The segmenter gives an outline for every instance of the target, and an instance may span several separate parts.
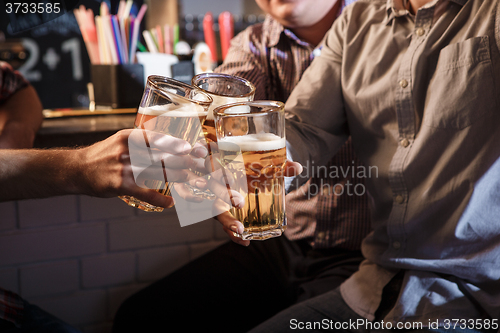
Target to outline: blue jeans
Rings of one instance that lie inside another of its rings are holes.
[[[344,301],[340,293],[339,287],[334,290],[294,305],[280,312],[251,330],[250,333],[270,333],[293,332],[322,332],[327,331],[359,333],[374,332],[426,332],[449,333],[473,333],[498,332],[498,329],[492,330],[452,329],[443,329],[445,328],[433,329],[427,328],[412,330],[407,330],[387,329],[383,330],[377,329],[376,323],[371,323],[354,312]]]
[[[0,319],[0,333],[81,333],[80,331],[52,315],[46,312],[37,306],[24,301],[24,306],[23,321],[19,327],[16,327],[13,323]]]

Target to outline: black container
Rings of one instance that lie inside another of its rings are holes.
[[[91,78],[93,85],[95,102],[96,106],[106,106],[114,108],[138,108],[144,91],[144,72],[142,64],[122,64],[118,65],[91,65]]]

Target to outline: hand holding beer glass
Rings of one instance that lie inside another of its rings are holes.
[[[137,185],[155,190],[165,195],[170,195],[172,183],[167,181],[168,169],[170,165],[178,165],[181,169],[183,156],[166,156],[160,152],[156,143],[162,140],[171,144],[181,144],[183,140],[193,147],[198,139],[210,105],[212,101],[211,97],[199,89],[176,80],[160,76],[149,76],[134,125],[134,131],[129,140],[130,156],[132,166]],[[145,211],[161,212],[164,208],[155,206],[130,196],[119,197],[130,205]],[[169,175],[174,174],[176,170],[172,170]],[[137,149],[132,149],[133,145]]]
[[[245,240],[257,239],[261,240],[280,236],[286,227],[285,206],[284,168],[286,163],[284,103],[272,101],[256,101],[230,104],[216,108],[214,112],[217,138],[221,164],[224,168],[226,186],[232,190],[240,193],[246,200],[243,208],[231,207],[230,211],[233,216],[243,223],[244,229],[241,238]]]

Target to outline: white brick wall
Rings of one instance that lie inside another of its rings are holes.
[[[59,261],[20,267],[20,278],[21,292],[23,296],[28,297],[49,296],[53,294],[58,294],[78,291],[79,287],[80,287],[78,282],[79,276],[78,260],[69,260],[65,261]]]
[[[0,203],[0,231],[15,229],[17,224],[16,217],[17,217],[16,210],[15,202],[2,202],[4,203]]]
[[[114,315],[122,301],[135,292],[217,246],[228,239],[217,221],[209,220],[186,227],[180,227],[174,208],[161,213],[147,213],[128,206],[118,198],[104,199],[81,196],[62,196],[53,198],[0,203],[0,287],[16,292],[28,300],[79,328],[85,333],[109,333]]]

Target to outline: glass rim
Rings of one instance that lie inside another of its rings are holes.
[[[285,104],[283,102],[270,100],[258,100],[256,101],[246,101],[234,103],[227,104],[216,107],[213,111],[214,117],[219,117],[224,116],[229,117],[234,116],[234,117],[246,115],[256,116],[260,114],[275,113],[284,112],[284,108]],[[225,110],[239,106],[262,107],[272,107],[266,111],[251,113],[246,112],[236,113],[225,113]]]
[[[172,87],[177,86],[190,89],[199,91],[200,93],[208,98],[208,101],[203,101],[197,100],[180,95],[176,94],[176,98],[184,99],[185,100],[208,108],[212,104],[213,100],[211,96],[202,89],[192,85],[187,84],[181,81],[179,81],[169,77],[158,75],[150,75],[147,79],[147,83],[148,83],[164,95],[170,99],[166,92],[162,87],[157,84],[157,82],[161,82],[166,83]]]
[[[232,98],[230,97],[237,98],[248,97],[254,94],[256,90],[256,88],[253,83],[246,79],[238,76],[221,73],[208,72],[210,73],[201,73],[194,76],[191,81],[191,84],[195,87],[205,92],[216,96],[227,97]],[[209,78],[212,77],[222,77],[228,79],[235,79],[242,82],[247,86],[251,88],[250,92],[244,94],[234,95],[230,95],[220,94],[208,91],[196,85],[195,81],[201,78]]]

